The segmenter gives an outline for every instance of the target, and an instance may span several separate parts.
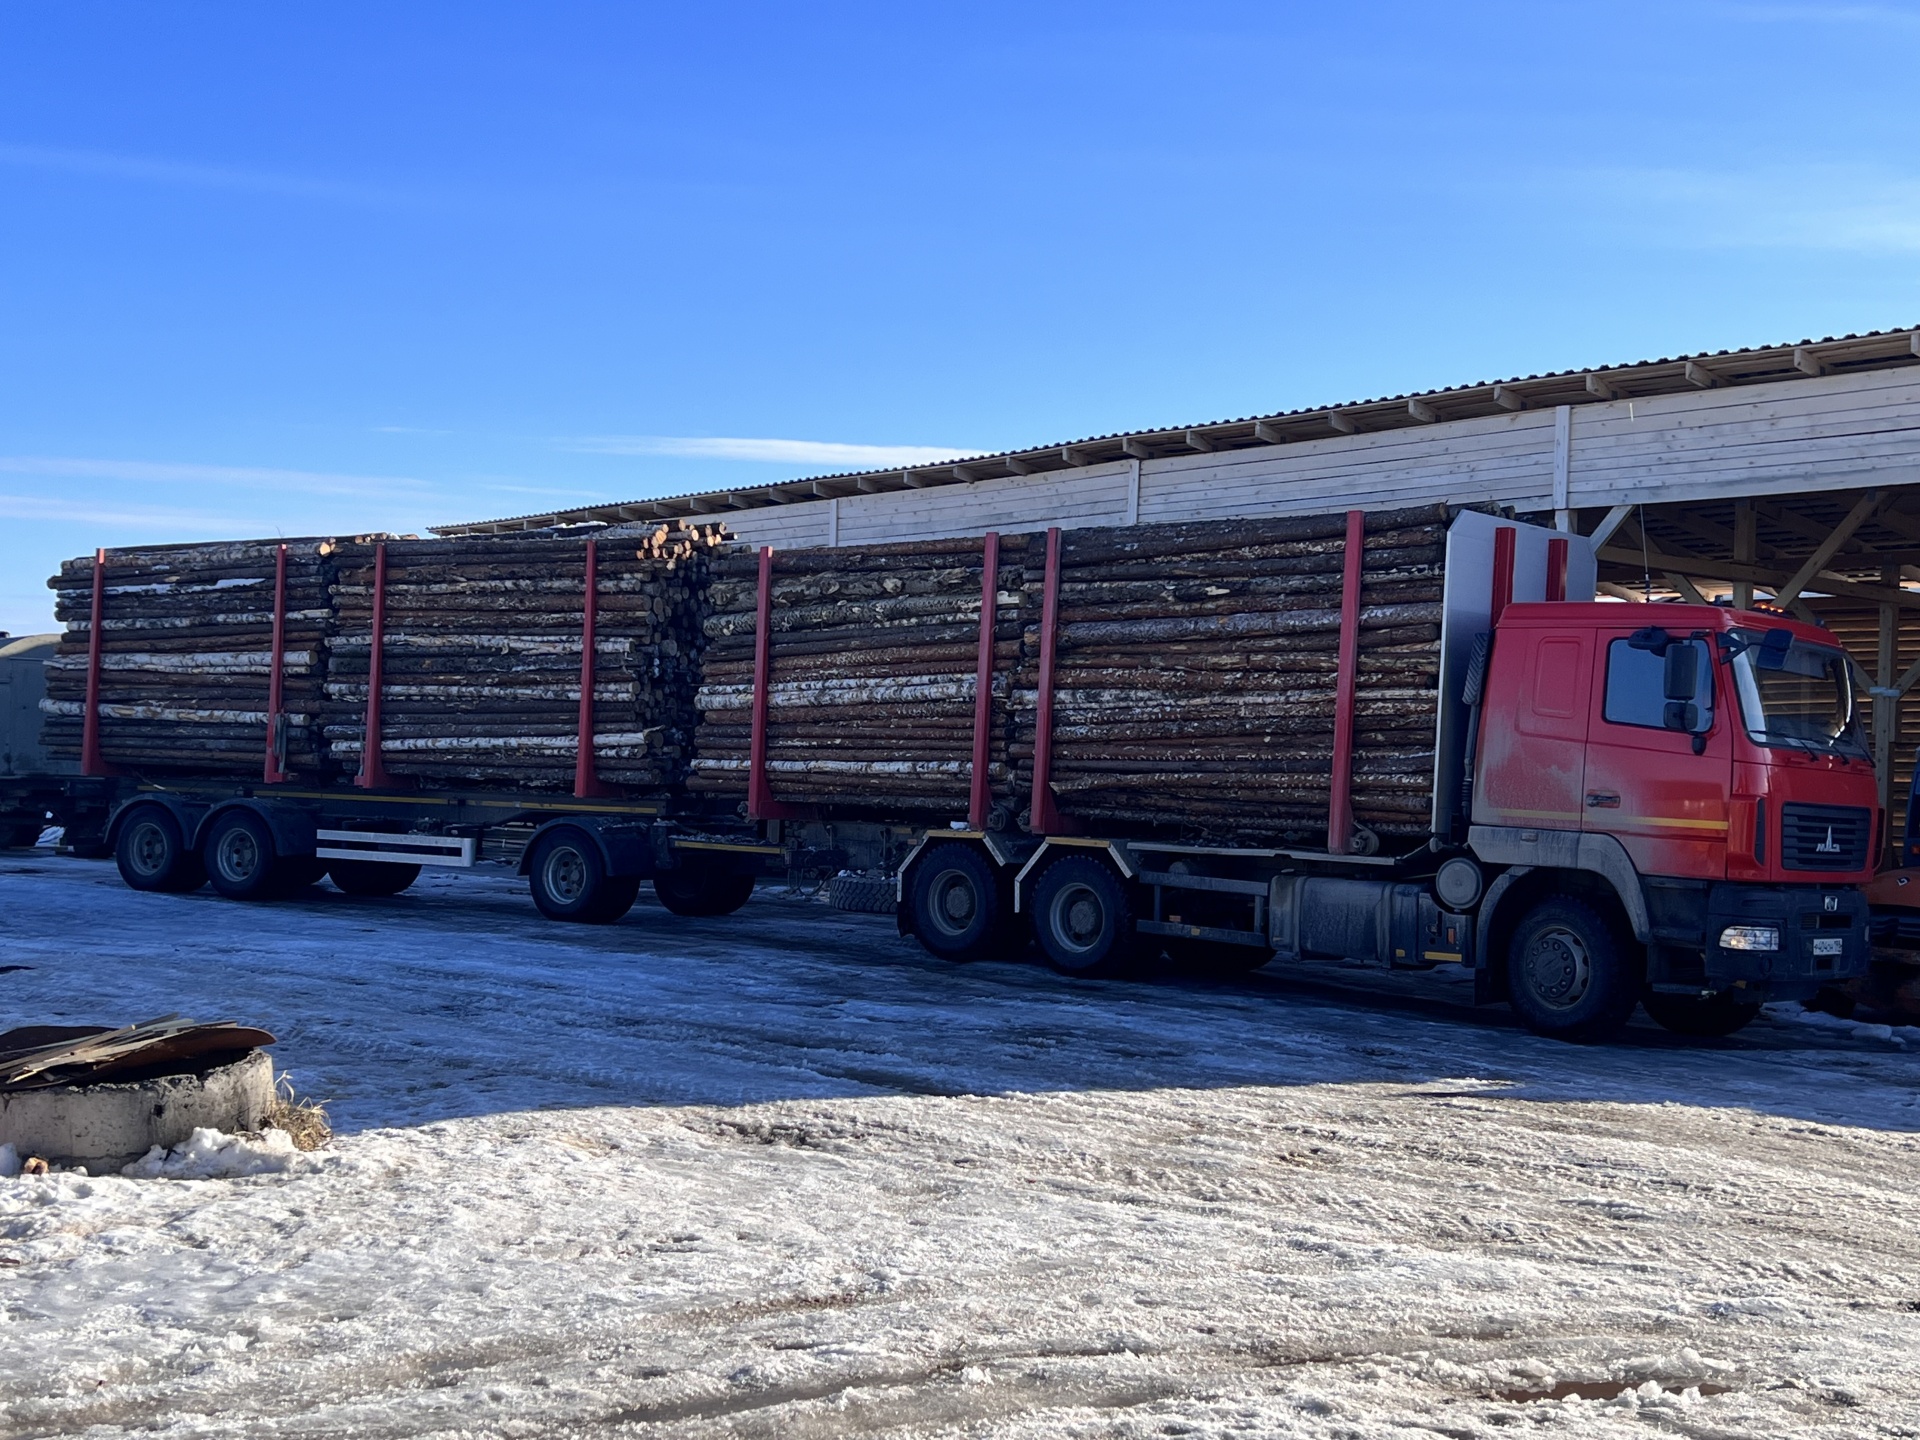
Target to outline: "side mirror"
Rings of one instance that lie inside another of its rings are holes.
[[[1693,735],[1701,734],[1706,727],[1702,722],[1704,717],[1700,707],[1689,701],[1668,700],[1665,705],[1663,715],[1664,728]]]
[[[1779,670],[1784,668],[1787,654],[1793,642],[1793,633],[1783,627],[1769,629],[1762,637],[1754,663],[1761,670]]]
[[[1694,700],[1696,696],[1698,653],[1696,646],[1690,642],[1673,644],[1666,652],[1664,658],[1664,698],[1669,702],[1685,702]]]
[[[1667,631],[1659,627],[1644,627],[1631,633],[1628,638],[1629,648],[1665,655],[1671,642],[1671,638]]]

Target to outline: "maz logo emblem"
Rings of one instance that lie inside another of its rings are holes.
[[[1838,908],[1838,896],[1829,895],[1824,898],[1824,909],[1828,912],[1836,912]]]
[[[1836,854],[1841,853],[1841,848],[1834,840],[1833,830],[1830,825],[1827,830],[1825,840],[1814,848],[1814,853],[1827,854]]]

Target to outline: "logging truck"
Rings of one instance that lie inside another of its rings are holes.
[[[1584,539],[1475,512],[1460,513],[1446,532],[1437,709],[1425,834],[1383,852],[1353,820],[1350,788],[1361,588],[1356,511],[1341,604],[1326,847],[1210,845],[1078,821],[1056,802],[1049,763],[1060,534],[1048,536],[1030,808],[1013,816],[976,780],[970,813],[939,828],[883,818],[837,819],[779,803],[764,772],[768,627],[761,624],[749,798],[737,809],[682,795],[635,799],[340,784],[139,782],[84,758],[79,776],[0,778],[0,823],[64,822],[75,847],[113,855],[130,886],[179,891],[208,883],[232,898],[270,898],[327,874],[349,894],[394,895],[428,865],[515,862],[546,916],[601,923],[625,914],[645,880],[676,913],[719,916],[740,907],[758,878],[876,868],[894,876],[899,928],[937,956],[964,962],[1036,947],[1057,970],[1083,978],[1117,974],[1151,953],[1220,973],[1325,957],[1399,968],[1464,967],[1482,1004],[1505,1000],[1535,1032],[1572,1039],[1604,1038],[1641,1004],[1666,1028],[1694,1036],[1731,1034],[1771,999],[1805,998],[1865,974],[1869,963],[1866,895],[1885,826],[1861,721],[1865,683],[1830,634],[1786,616],[1695,605],[1596,602],[1592,550]],[[981,694],[989,692],[992,606],[982,615]],[[987,739],[975,733],[976,778]]]

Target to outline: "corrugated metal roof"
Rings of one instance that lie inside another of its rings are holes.
[[[1582,404],[1920,363],[1920,329],[1902,328],[1737,350],[1723,350],[1589,369],[1566,370],[1323,406],[1152,430],[1118,432],[1050,445],[905,468],[853,472],[620,503],[598,504],[530,515],[430,527],[443,536],[526,530],[560,524],[722,516],[735,511],[843,495],[920,488],[1080,467],[1113,460],[1263,447],[1571,404]]]

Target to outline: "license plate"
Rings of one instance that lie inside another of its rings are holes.
[[[1812,953],[1816,956],[1837,956],[1844,953],[1844,939],[1839,937],[1830,938],[1815,938],[1812,943]]]

